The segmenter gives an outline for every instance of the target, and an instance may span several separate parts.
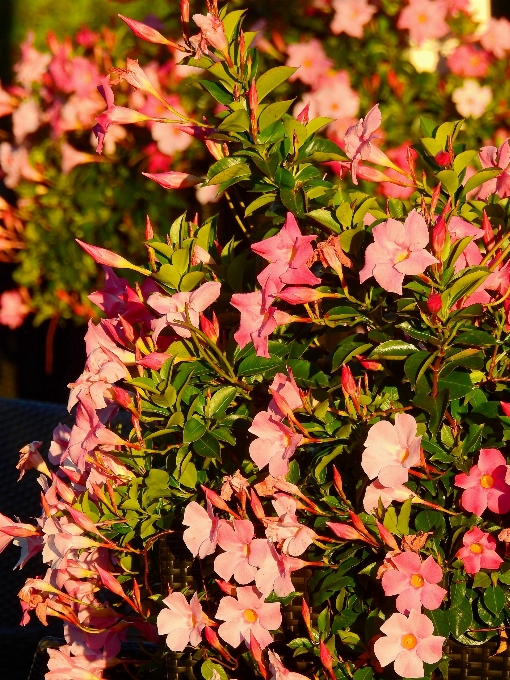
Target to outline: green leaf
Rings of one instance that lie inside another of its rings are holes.
[[[241,132],[250,130],[250,122],[248,114],[244,109],[240,109],[226,116],[218,126],[218,130],[222,131]]]
[[[147,487],[155,487],[166,488],[168,485],[170,475],[164,470],[154,468],[149,471],[148,477],[144,480]]]
[[[402,360],[415,352],[418,352],[418,348],[412,344],[399,340],[391,340],[382,343],[375,348],[368,357],[371,359]]]
[[[134,386],[142,389],[149,392],[154,393],[159,395],[159,391],[157,387],[154,382],[150,379],[145,377],[140,377],[127,380],[125,382]]]
[[[469,178],[465,185],[461,195],[465,197],[468,193],[477,188],[484,183],[498,176],[503,170],[499,168],[492,168],[490,169],[485,169],[478,172]]]
[[[296,162],[299,163],[305,162],[316,163],[331,161],[343,161],[347,159],[346,155],[340,147],[331,140],[322,138],[313,138],[309,141],[307,140],[300,149]]]
[[[443,303],[443,308],[447,311],[460,299],[469,293],[473,292],[477,287],[483,283],[490,273],[488,269],[476,267],[471,271],[467,270],[467,272],[453,283],[441,296]]]
[[[461,153],[457,155],[454,161],[454,171],[459,175],[479,153],[475,150],[469,150]]]
[[[412,401],[414,405],[426,411],[430,414],[430,419],[428,425],[431,433],[435,436],[440,425],[448,403],[448,390],[443,390],[434,398],[426,394],[416,394]]]
[[[505,605],[505,594],[503,590],[498,586],[491,586],[486,589],[484,596],[484,603],[487,608],[492,612],[497,615],[502,611]]]
[[[193,271],[185,274],[180,283],[179,290],[185,292],[191,291],[201,282],[205,275],[202,271]]]
[[[193,448],[196,453],[204,457],[215,458],[220,458],[220,445],[217,439],[209,432],[205,432],[200,438],[193,443]]]
[[[456,345],[457,344],[466,345],[471,347],[490,346],[497,344],[496,338],[488,332],[476,330],[478,331],[469,331],[461,334],[454,339]]]
[[[476,589],[478,587],[483,588],[487,588],[491,586],[491,580],[488,574],[484,572],[480,571],[474,575],[473,585]]]
[[[361,668],[356,671],[353,676],[353,680],[373,680],[373,670],[372,668],[364,667],[366,668]]]
[[[208,174],[208,178],[207,185],[218,185],[234,179],[244,177],[250,175],[251,171],[250,167],[239,158],[237,157],[229,157],[222,159],[213,165]],[[217,168],[218,164],[224,161],[229,161],[229,163],[224,163],[224,169],[213,175],[211,174],[214,168]]]
[[[275,202],[276,194],[272,193],[268,193],[260,196],[250,203],[246,208],[245,212],[245,216],[249,216],[254,213],[257,209],[262,207],[270,203]]]
[[[223,387],[214,393],[211,398],[209,408],[209,416],[212,417],[216,414],[226,411],[226,410],[236,396],[236,387]]]
[[[209,659],[208,659],[202,664],[201,671],[204,680],[213,680],[216,671],[217,676],[217,680],[228,680],[228,677],[223,667],[220,665],[213,662]]]
[[[288,79],[298,69],[294,67],[282,66],[278,66],[267,71],[260,76],[256,83],[258,98],[259,103],[273,90]]]
[[[208,80],[198,80],[201,86],[213,96],[215,100],[221,103],[221,104],[228,105],[232,103],[232,94],[225,88],[220,84],[214,81]]]
[[[322,208],[313,210],[307,213],[307,216],[315,220],[321,224],[329,228],[336,233],[341,233],[341,226],[328,209]]]
[[[427,137],[433,137],[434,131],[438,128],[437,124],[431,118],[424,116],[420,116],[420,123],[422,134]]]
[[[181,467],[181,473],[178,479],[179,483],[189,488],[195,488],[198,480],[198,476],[196,467],[190,459],[182,469]]]
[[[282,118],[282,117],[288,110],[295,100],[293,98],[292,100],[288,100],[271,104],[264,109],[260,114],[258,118],[259,129],[262,131],[270,125]]]
[[[347,363],[353,356],[362,355],[369,349],[373,348],[373,344],[349,340],[348,340],[340,344],[340,345],[333,355],[332,364],[332,370],[336,370],[342,363]]]
[[[449,622],[450,629],[454,637],[464,634],[468,630],[471,625],[473,620],[471,604],[466,598],[463,601],[454,607],[451,607],[447,613],[448,622]]]
[[[153,275],[157,280],[162,282],[168,284],[177,290],[180,284],[181,276],[179,272],[176,267],[170,264],[163,264],[160,268],[157,274]]]
[[[427,615],[432,621],[434,625],[434,634],[442,636],[448,638],[450,634],[450,624],[448,618],[447,612],[440,609],[436,609],[427,611]]]
[[[460,399],[471,391],[473,387],[469,374],[461,371],[454,371],[445,377],[443,377],[439,374],[438,388],[440,391],[449,390],[450,396],[450,400]]]
[[[412,497],[404,502],[401,508],[398,519],[397,526],[398,532],[402,535],[409,535],[409,521],[411,512],[412,502]]]
[[[235,10],[225,15],[223,19],[223,24],[226,36],[228,41],[231,42],[235,34],[236,29],[243,17],[247,10]]]
[[[322,128],[334,121],[335,119],[324,117],[319,117],[312,119],[306,126],[307,135],[310,136]]]
[[[480,448],[480,444],[484,427],[483,423],[482,425],[470,425],[468,435],[462,444],[462,452],[466,454],[472,452],[476,451]]]
[[[404,364],[404,371],[411,384],[414,389],[418,380],[434,359],[435,355],[425,351],[418,351],[411,354]]]
[[[415,526],[417,531],[426,532],[435,530],[441,532],[445,530],[445,521],[443,516],[440,512],[432,510],[423,510],[415,517]]]
[[[253,355],[245,358],[241,363],[238,370],[238,377],[247,377],[272,371],[284,368],[284,363],[280,357],[274,356],[269,358],[259,357]]]
[[[446,190],[451,197],[454,196],[460,184],[459,179],[455,171],[449,170],[444,170],[436,174],[437,178],[441,181],[442,185]]]
[[[205,424],[200,421],[197,418],[193,417],[186,422],[183,433],[183,442],[185,443],[194,442],[204,435],[206,428]]]

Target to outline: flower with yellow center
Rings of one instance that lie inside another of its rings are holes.
[[[417,638],[412,634],[407,634],[402,637],[401,642],[402,645],[405,649],[410,650],[414,649],[414,648],[417,644]]]
[[[424,583],[424,578],[419,574],[414,574],[411,578],[411,585],[416,588],[419,588],[423,587]]]
[[[257,621],[258,617],[257,613],[252,609],[248,609],[244,610],[244,617],[247,622],[252,623],[253,623]]]
[[[493,487],[494,483],[494,479],[492,475],[488,474],[482,476],[480,480],[480,484],[483,488],[488,489]]]
[[[473,554],[479,554],[483,553],[484,548],[483,547],[480,543],[473,543],[472,545],[471,543],[470,549]]]

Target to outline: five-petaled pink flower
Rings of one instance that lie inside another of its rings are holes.
[[[295,591],[291,576],[292,572],[297,571],[307,566],[307,562],[299,558],[290,556],[285,553],[280,554],[272,544],[269,544],[269,550],[266,559],[256,574],[255,585],[266,598],[273,590],[278,597],[284,597]]]
[[[194,501],[190,502],[184,511],[183,524],[188,527],[183,534],[183,538],[184,542],[194,557],[198,556],[202,559],[206,556],[214,553],[216,549],[218,538],[218,533],[219,525],[224,521],[219,519],[214,515],[211,502],[207,500],[207,510]]]
[[[506,139],[498,149],[494,146],[483,147],[480,152],[479,156],[483,169],[500,168],[503,170],[498,176],[482,184],[478,193],[477,198],[485,200],[492,194],[496,193],[501,198],[506,198],[510,197],[510,139]]]
[[[268,554],[268,540],[254,538],[254,526],[250,520],[233,520],[233,526],[226,522],[218,530],[218,544],[225,552],[217,556],[214,563],[214,569],[219,576],[226,581],[230,581],[233,575],[238,584],[245,585],[253,581],[257,573],[257,568],[262,565]]]
[[[448,9],[447,4],[441,0],[410,0],[409,5],[402,10],[398,19],[397,26],[400,29],[408,29],[411,39],[415,41],[419,44],[428,39],[439,39],[445,36],[449,31],[449,27],[445,20]]]
[[[406,219],[404,224],[391,218],[373,228],[374,242],[367,247],[365,255],[365,264],[360,273],[361,284],[373,275],[377,283],[387,291],[402,295],[402,284],[406,275],[415,275],[422,274],[427,267],[437,262],[436,258],[431,255],[426,249],[429,242],[429,232],[424,218],[414,209]]]
[[[493,17],[489,21],[486,32],[480,36],[480,42],[484,49],[493,53],[497,59],[504,59],[508,51],[510,51],[510,23],[507,19],[503,18],[498,19]]]
[[[510,485],[505,481],[510,472],[510,467],[501,452],[496,449],[481,449],[478,463],[471,468],[468,474],[462,473],[455,476],[455,485],[465,490],[461,497],[461,504],[464,510],[471,512],[479,516],[488,508],[499,515],[510,511]]]
[[[291,497],[281,493],[272,503],[275,510],[278,514],[278,519],[271,518],[266,528],[266,535],[269,541],[276,543],[280,546],[283,552],[291,556],[297,557],[303,553],[313,542],[313,540],[317,535],[314,530],[303,524],[299,523],[296,514],[296,501]]]
[[[278,326],[290,323],[293,317],[285,312],[279,310],[274,307],[267,307],[263,303],[263,294],[261,290],[250,293],[232,295],[231,305],[241,312],[240,327],[233,336],[241,349],[252,340],[257,356],[269,358],[268,343],[269,336]]]
[[[202,637],[202,630],[211,620],[204,614],[196,592],[189,603],[181,592],[172,592],[162,601],[168,609],[163,609],[158,615],[157,620],[158,634],[167,636],[166,643],[170,650],[180,652],[189,644],[194,647],[198,646]]]
[[[383,485],[376,478],[366,489],[363,501],[364,509],[366,513],[370,513],[379,506],[379,501],[386,509],[394,501],[403,502],[413,497],[413,492],[408,488],[402,484],[395,485],[391,487],[387,487]]]
[[[269,669],[272,674],[270,680],[307,680],[306,677],[299,673],[290,671],[284,667],[278,654],[268,649],[269,665]]]
[[[362,160],[375,162],[381,164],[381,160],[384,160],[384,154],[373,144],[373,140],[379,139],[381,136],[374,134],[380,126],[382,121],[382,116],[377,103],[368,113],[365,117],[360,119],[356,124],[348,128],[344,136],[345,150],[348,157],[352,160],[351,167],[351,173],[354,184],[358,184],[357,177],[357,169],[359,164]]]
[[[174,332],[182,338],[191,338],[191,331],[183,326],[178,325],[174,322],[187,322],[188,318],[190,324],[198,328],[200,313],[209,307],[219,296],[221,287],[220,282],[206,282],[192,292],[179,292],[171,296],[158,293],[154,293],[148,297],[148,304],[163,316],[152,322],[153,334],[153,339],[156,344],[159,335],[165,327],[170,326]]]
[[[250,444],[249,451],[252,459],[260,469],[269,466],[269,471],[272,476],[287,475],[290,459],[303,439],[303,435],[292,431],[288,426],[281,422],[278,416],[271,412],[261,411],[254,417],[251,427],[247,430],[258,437]]]
[[[370,479],[378,478],[381,484],[386,487],[394,487],[404,483],[408,480],[408,469],[420,463],[420,450],[421,436],[416,436],[417,430],[417,422],[413,416],[404,413],[400,413],[395,416],[395,424],[384,420],[378,422],[370,428],[366,441],[361,464],[363,469]]]
[[[290,77],[291,81],[298,79],[310,86],[315,87],[320,78],[332,68],[334,62],[328,58],[320,41],[316,39],[313,39],[308,42],[295,43],[288,45],[287,50],[288,57],[286,65],[293,67],[299,67],[297,71]]]
[[[228,595],[221,600],[215,617],[225,622],[219,626],[218,633],[223,640],[234,647],[238,647],[243,641],[249,646],[252,634],[263,650],[274,640],[269,631],[278,629],[282,621],[282,616],[279,603],[266,603],[256,588],[252,586],[237,587],[237,599]]]
[[[414,609],[420,611],[422,605],[429,610],[437,609],[441,604],[447,592],[444,588],[437,585],[441,580],[443,576],[442,570],[431,555],[423,562],[418,554],[411,552],[404,552],[393,557],[391,561],[395,564],[397,568],[385,571],[382,578],[382,585],[386,596],[398,595],[396,602],[396,607],[399,612],[408,615]]]
[[[288,284],[298,285],[302,284],[311,285],[316,285],[321,282],[308,268],[307,263],[313,256],[313,250],[311,243],[316,237],[312,235],[303,236],[294,216],[289,211],[284,225],[277,235],[253,244],[250,249],[271,263],[258,275],[257,279],[263,288],[263,301],[265,306],[269,306],[274,295],[279,292]]]
[[[335,15],[331,24],[331,29],[332,33],[337,34],[344,32],[348,35],[360,39],[363,37],[364,27],[371,19],[377,9],[366,0],[333,0],[332,5],[335,12]]]
[[[498,569],[503,560],[496,552],[497,541],[488,533],[481,531],[478,527],[474,527],[464,534],[463,539],[464,547],[459,550],[456,556],[463,561],[465,571],[469,574],[476,574],[482,569]]]
[[[381,625],[381,631],[386,636],[375,640],[374,651],[378,660],[383,667],[394,661],[394,669],[397,674],[406,678],[424,678],[424,662],[430,664],[438,662],[442,656],[442,649],[445,637],[433,635],[434,627],[432,621],[425,615],[420,613],[413,609],[408,617],[396,612]]]

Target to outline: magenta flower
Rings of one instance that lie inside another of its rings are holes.
[[[429,610],[437,609],[441,604],[447,592],[444,588],[437,585],[443,576],[442,570],[431,555],[423,562],[418,554],[411,552],[405,552],[391,558],[397,569],[389,569],[383,574],[382,585],[386,596],[398,595],[396,602],[396,608],[400,613],[408,615],[412,609],[420,611],[422,605]]]
[[[478,527],[474,527],[464,534],[463,540],[464,547],[459,550],[456,556],[463,561],[465,571],[469,574],[474,574],[480,571],[480,569],[498,569],[503,560],[496,552],[497,541],[488,533],[481,531]]]
[[[510,140],[506,139],[499,148],[492,146],[482,147],[479,156],[481,164],[484,169],[500,167],[503,171],[501,174],[481,185],[477,198],[483,200],[487,199],[489,195],[496,193],[501,198],[506,198],[510,197]]]
[[[258,437],[250,444],[249,451],[252,459],[260,469],[269,466],[269,471],[272,476],[287,475],[290,459],[303,439],[302,435],[294,432],[287,426],[281,422],[278,416],[268,411],[262,411],[257,413],[248,431]]]
[[[232,295],[231,305],[241,312],[241,318],[239,330],[234,334],[234,338],[241,349],[251,341],[253,342],[257,356],[269,358],[268,341],[269,336],[278,326],[287,324],[292,321],[292,316],[273,307],[266,308],[263,304],[263,297],[262,290],[250,293]]]
[[[403,224],[391,218],[384,222],[375,226],[373,230],[374,242],[368,246],[365,256],[365,264],[360,273],[361,284],[373,275],[377,283],[387,291],[402,295],[402,284],[405,276],[422,274],[428,266],[437,263],[437,259],[430,254],[426,249],[429,242],[429,234],[425,219],[414,209],[408,216]]]
[[[450,30],[448,25],[445,21],[448,7],[445,2],[433,0],[410,0],[409,5],[403,9],[399,16],[397,27],[400,29],[408,29],[411,39],[420,44],[428,39],[438,39],[444,37]]]
[[[388,421],[380,421],[370,428],[365,444],[365,450],[362,455],[362,468],[371,480],[378,477],[379,482],[385,487],[393,488],[408,481],[408,469],[420,463],[420,450],[421,436],[416,436],[417,424],[413,416],[404,413],[400,413],[395,416],[395,426]]]
[[[148,304],[163,316],[152,322],[153,334],[153,339],[155,343],[163,329],[169,325],[179,337],[191,338],[191,331],[173,322],[187,322],[186,307],[188,312],[189,322],[198,329],[200,313],[209,307],[220,295],[221,283],[217,282],[206,282],[192,292],[179,292],[171,296],[160,293],[154,293],[148,297]]]
[[[445,637],[433,635],[434,626],[430,619],[416,610],[411,610],[409,617],[399,613],[393,614],[381,627],[381,631],[386,636],[375,640],[374,651],[378,660],[383,667],[394,661],[394,669],[397,674],[406,678],[424,678],[424,662],[429,664],[436,663],[442,656],[442,649]]]
[[[189,604],[182,592],[172,592],[162,601],[168,609],[163,609],[158,615],[157,620],[158,634],[167,636],[166,643],[170,650],[182,652],[188,644],[194,647],[198,646],[202,638],[202,630],[211,620],[204,614],[196,593],[192,597]]]
[[[498,449],[481,449],[478,463],[471,468],[468,474],[462,473],[455,476],[455,485],[466,490],[461,495],[461,504],[464,510],[472,512],[480,517],[487,508],[498,514],[506,514],[510,509],[510,487],[506,481],[506,477],[510,470],[506,460]]]
[[[215,552],[218,540],[218,535],[219,525],[224,521],[219,519],[214,515],[212,506],[209,500],[207,502],[207,510],[194,501],[190,502],[184,511],[183,524],[188,527],[183,534],[183,538],[184,542],[195,558],[198,555],[201,559]]]
[[[252,634],[263,650],[274,640],[269,631],[278,629],[282,621],[282,616],[279,603],[266,603],[256,588],[252,586],[237,587],[237,599],[228,595],[221,600],[215,618],[225,621],[219,626],[218,633],[223,640],[234,647],[237,647],[244,641],[249,648]]]
[[[313,236],[303,236],[294,216],[289,212],[285,223],[279,233],[274,236],[253,244],[250,249],[271,263],[258,275],[257,279],[263,288],[263,299],[264,305],[269,306],[272,297],[279,292],[288,284],[298,285],[302,284],[309,285],[317,285],[321,281],[308,269],[307,262],[313,257],[313,249],[310,243],[317,237]]]
[[[270,680],[307,680],[306,677],[299,673],[290,671],[284,667],[278,654],[268,649],[269,665],[269,669],[272,674]]]
[[[238,584],[245,585],[253,581],[257,573],[257,568],[262,565],[268,554],[268,543],[266,539],[254,539],[254,526],[250,520],[233,520],[233,526],[226,522],[221,525],[218,532],[218,544],[225,552],[217,556],[214,563],[214,569],[219,576],[226,581],[230,581],[233,575]]]

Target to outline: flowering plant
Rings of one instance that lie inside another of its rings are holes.
[[[101,678],[122,662],[132,674],[156,678],[166,656],[183,655],[206,680],[242,677],[348,679],[436,677],[447,674],[446,638],[475,646],[498,635],[505,649],[510,577],[509,533],[503,521],[510,508],[510,470],[505,453],[510,427],[508,340],[510,276],[506,146],[468,149],[462,140],[462,120],[440,124],[423,117],[421,137],[408,153],[408,168],[399,167],[376,145],[381,116],[377,105],[346,131],[343,149],[319,133],[332,119],[311,116],[308,106],[291,116],[292,100],[278,100],[277,88],[296,72],[286,65],[259,72],[253,33],[242,31],[244,11],[229,12],[210,1],[207,15],[189,16],[189,4],[181,2],[185,62],[208,71],[201,85],[225,106],[213,122],[187,121],[187,131],[206,145],[215,160],[203,177],[177,172],[148,173],[150,179],[167,190],[198,184],[225,193],[237,216],[237,232],[225,234],[217,217],[200,224],[183,214],[160,237],[148,218],[146,228],[146,267],[108,249],[78,241],[105,272],[105,286],[89,298],[106,316],[97,325],[90,320],[86,336],[87,364],[72,388],[68,407],[76,409],[74,427],[57,426],[46,462],[36,441],[24,448],[18,465],[21,477],[29,467],[39,470],[43,513],[34,525],[0,516],[1,549],[14,540],[22,549],[19,566],[41,551],[46,574],[27,581],[20,594],[25,625],[34,611],[44,624],[50,615],[63,619],[66,645],[51,651],[47,678]],[[173,591],[158,573],[156,546],[170,536],[199,566],[188,586]],[[118,106],[108,76],[100,84],[106,107],[94,128],[101,151],[112,126],[137,118],[139,111]],[[147,664],[119,658],[122,642],[132,629],[160,646]],[[409,205],[392,197],[383,210],[374,195],[360,190],[359,179],[410,188]],[[147,93],[151,79],[134,60],[116,75]],[[168,40],[152,27],[126,19],[136,36],[156,44]],[[349,177],[342,186],[326,178],[325,163],[337,163]],[[288,621],[291,602],[302,608],[298,625]],[[128,269],[139,277],[132,284],[112,270]],[[483,169],[468,177],[466,169],[478,156]],[[130,418],[132,428],[115,420],[119,411]]]
[[[136,261],[138,242],[147,211],[156,223],[170,212],[173,220],[187,203],[205,219],[214,208],[206,204],[215,196],[209,187],[198,188],[196,203],[190,189],[184,199],[169,192],[161,201],[139,171],[161,172],[170,168],[201,176],[207,154],[204,147],[176,127],[154,121],[112,126],[101,161],[91,153],[90,127],[103,104],[97,89],[101,75],[124,66],[127,57],[138,57],[158,94],[163,95],[179,113],[190,113],[197,120],[223,106],[198,84],[204,77],[203,69],[177,64],[183,54],[172,41],[146,45],[134,55],[125,24],[118,22],[114,31],[106,27],[99,34],[86,29],[60,43],[50,33],[47,52],[36,51],[30,37],[22,45],[13,85],[0,92],[0,115],[12,115],[12,132],[1,146],[0,163],[6,184],[16,192],[9,204],[0,203],[1,257],[18,263],[13,277],[20,290],[0,297],[0,323],[18,326],[29,312],[34,312],[36,321],[61,318],[88,319],[97,311],[87,301],[87,292],[100,283],[90,262],[78,249],[73,238],[91,241],[101,240],[102,245],[114,250],[121,248]],[[410,132],[419,128],[419,117],[425,115],[441,123],[458,115],[466,119],[464,141],[473,148],[488,144],[499,146],[508,135],[506,120],[510,92],[506,73],[510,42],[510,23],[504,18],[481,22],[469,0],[302,0],[298,3],[251,3],[250,15],[255,21],[249,32],[259,31],[256,38],[261,70],[280,64],[300,68],[278,88],[284,99],[297,98],[296,113],[309,103],[311,116],[334,118],[325,129],[326,135],[342,147],[345,131],[355,123],[358,115],[380,101],[385,123],[378,129],[379,143],[396,165],[406,169]],[[116,89],[118,105],[130,106],[146,116],[171,116],[169,112],[152,93],[131,90],[127,83]],[[412,188],[383,181],[376,186],[380,195],[408,201]],[[164,24],[152,15],[147,21],[160,32],[175,34],[179,22],[175,12],[169,9]],[[468,165],[467,175],[480,168],[477,159]],[[107,201],[100,188],[108,185]]]

